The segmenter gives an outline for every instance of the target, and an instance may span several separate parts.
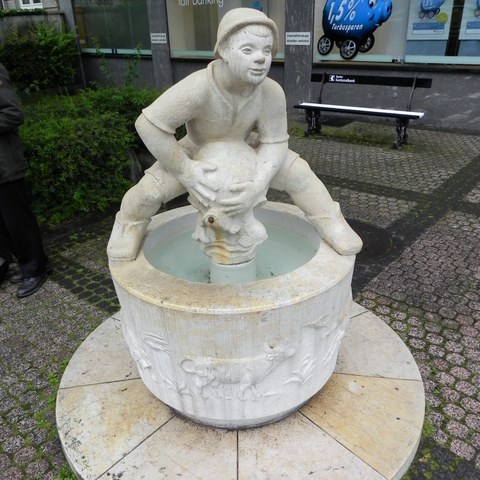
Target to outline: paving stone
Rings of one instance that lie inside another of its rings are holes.
[[[449,432],[457,438],[465,439],[469,432],[469,428],[464,425],[456,421],[449,421],[446,428],[448,433]]]
[[[460,399],[460,394],[457,390],[447,387],[443,387],[440,391],[441,397],[447,401],[450,402],[458,402]]]
[[[24,477],[22,472],[19,468],[15,467],[11,467],[13,468],[8,468],[8,469],[1,472],[0,473],[0,480],[24,480]]]
[[[470,371],[465,368],[457,366],[454,366],[450,371],[450,373],[454,376],[459,379],[465,380],[469,379],[472,375]]]
[[[475,431],[480,432],[480,417],[477,415],[468,414],[466,418],[466,425],[474,429]]]
[[[467,460],[471,460],[474,458],[475,454],[475,450],[472,446],[461,440],[456,439],[452,442],[451,447],[451,449],[454,453],[467,459]]]
[[[36,453],[36,449],[32,447],[25,447],[17,451],[13,457],[13,461],[18,464],[23,464],[27,463],[35,457]]]
[[[48,463],[45,459],[41,459],[33,462],[30,462],[27,467],[26,470],[27,475],[32,476],[38,477],[43,474],[47,471],[49,467]]]

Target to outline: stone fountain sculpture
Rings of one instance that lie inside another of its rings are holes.
[[[279,42],[276,24],[256,9],[240,8],[229,11],[219,23],[214,61],[170,88],[142,112],[136,123],[137,132],[157,161],[124,197],[107,247],[112,276],[122,308],[123,332],[145,385],[159,398],[184,416],[208,425],[232,428],[256,426],[280,419],[299,408],[324,385],[333,371],[340,342],[348,321],[351,302],[350,285],[355,256],[363,244],[342,215],[339,207],[305,161],[288,148],[286,105],[283,89],[267,76]],[[187,191],[192,206],[156,215],[161,205]],[[296,206],[265,203],[268,187],[288,192]],[[194,251],[209,261],[205,277],[186,274]],[[178,142],[174,136],[177,127],[186,124],[187,135]],[[273,252],[273,260],[262,260],[261,249]],[[289,252],[300,250],[298,260],[288,263]],[[198,241],[187,246],[181,241],[185,235]],[[159,251],[164,260],[154,260]],[[275,235],[275,246],[268,244]]]

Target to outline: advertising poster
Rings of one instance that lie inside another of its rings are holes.
[[[408,3],[403,0],[380,1],[374,0],[316,0],[315,5],[314,43],[314,61],[320,61],[343,60],[393,62],[400,61],[404,54],[405,34],[407,27],[408,11]]]
[[[407,40],[448,40],[449,35],[453,4],[453,0],[411,0],[410,7],[408,29]]]
[[[480,0],[465,0],[462,19],[459,38],[461,40],[480,40]]]

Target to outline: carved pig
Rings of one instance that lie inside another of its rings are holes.
[[[283,343],[273,347],[266,347],[265,352],[254,357],[234,359],[224,359],[202,356],[190,356],[186,358],[181,362],[181,366],[184,371],[195,376],[196,387],[200,389],[202,396],[205,396],[204,387],[209,386],[214,388],[222,384],[235,384],[239,386],[238,398],[245,399],[248,389],[254,397],[259,395],[255,388],[256,384],[260,382],[282,362],[295,354],[295,348],[290,346],[285,346]]]

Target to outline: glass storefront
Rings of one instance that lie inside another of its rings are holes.
[[[329,61],[413,63],[436,64],[480,64],[480,0],[316,0],[314,36],[315,46],[314,63]]]
[[[91,53],[95,53],[128,54],[138,51],[143,54],[151,54],[149,25],[146,0],[74,0],[73,4],[75,13],[77,30],[82,51]]]
[[[171,57],[176,58],[212,58],[218,24],[225,13],[234,8],[243,7],[255,8],[264,12],[276,23],[279,30],[280,39],[284,38],[285,10],[285,0],[167,0],[167,9]],[[284,56],[283,41],[276,58],[280,60]]]
[[[442,64],[465,65],[480,64],[480,0],[314,0],[313,39],[313,64],[320,64],[326,62],[371,63]],[[218,24],[225,13],[236,7],[252,7],[263,11],[277,23],[281,40],[285,38],[285,0],[166,0],[169,44],[171,58],[212,59]],[[74,0],[76,19],[82,50],[86,52],[103,52],[117,54],[131,53],[137,50],[144,54],[151,54],[151,41],[146,0]],[[284,57],[283,41],[276,59],[281,61]]]

